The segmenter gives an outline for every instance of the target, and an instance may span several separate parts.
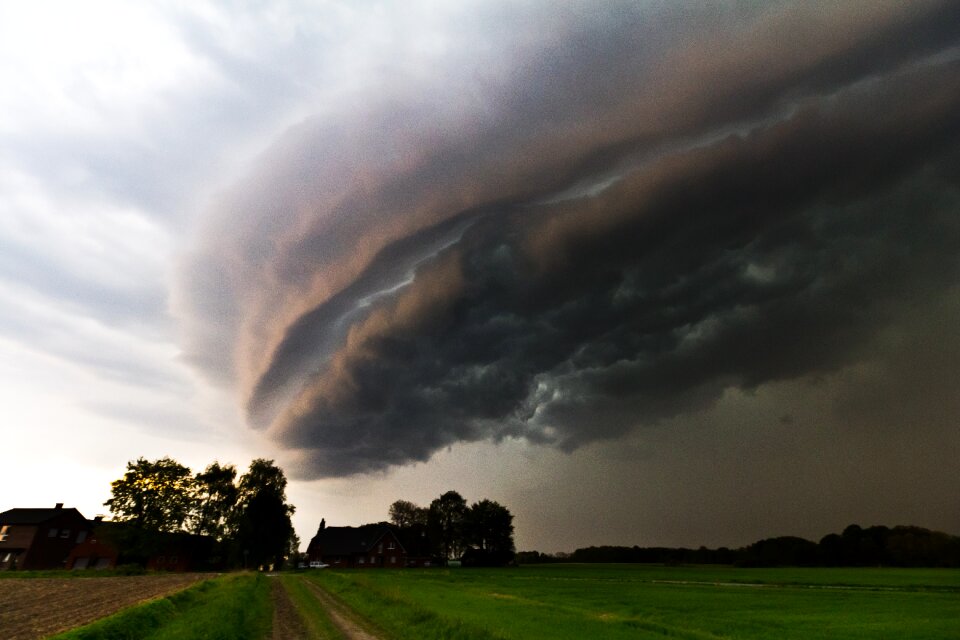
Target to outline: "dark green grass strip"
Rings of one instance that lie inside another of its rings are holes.
[[[94,579],[108,577],[150,575],[168,575],[167,572],[148,571],[140,567],[126,565],[113,569],[65,570],[28,570],[0,571],[0,580],[9,579],[36,579],[45,578],[68,579]]]
[[[272,611],[268,579],[260,574],[231,576],[206,581],[175,594],[126,609],[88,625],[54,636],[54,640],[137,640],[141,639],[160,640],[260,640],[270,633],[272,622]]]
[[[323,608],[304,583],[302,577],[290,575],[285,575],[281,579],[295,607],[306,625],[310,640],[343,640],[344,636],[330,619]]]
[[[694,639],[743,638],[792,640],[886,638],[910,639],[957,638],[960,602],[949,587],[960,583],[960,571],[934,572],[865,569],[836,571],[758,570],[571,565],[557,568],[419,570],[337,572],[341,578],[421,606],[446,619],[455,619],[515,640],[549,640],[591,638],[627,639],[665,637]],[[798,583],[805,574],[809,582]]]
[[[392,640],[501,640],[501,637],[486,630],[455,619],[444,617],[411,601],[373,586],[355,575],[350,579],[333,572],[324,571],[312,574],[308,578],[344,603],[359,615],[375,624]]]

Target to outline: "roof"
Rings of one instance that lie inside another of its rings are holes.
[[[370,549],[385,535],[392,532],[389,526],[375,524],[356,527],[327,527],[318,531],[317,535],[311,540],[310,547],[319,546],[321,552],[325,555],[347,555],[366,552]]]
[[[394,530],[399,542],[409,556],[414,557],[428,557],[433,556],[429,540],[426,535],[426,529],[420,526],[419,528]]]
[[[74,513],[78,518],[85,519],[76,508],[64,508],[16,508],[0,513],[0,523],[10,525],[23,525],[40,524],[67,513]]]

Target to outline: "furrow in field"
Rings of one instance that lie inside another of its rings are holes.
[[[0,628],[4,640],[34,640],[86,624],[143,601],[171,594],[209,576],[197,574],[96,578],[54,579],[42,578],[30,579],[5,579],[0,582]]]

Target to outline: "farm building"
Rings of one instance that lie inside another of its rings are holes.
[[[422,544],[415,545],[401,532],[386,523],[364,525],[357,527],[328,527],[322,521],[319,529],[308,545],[307,553],[309,562],[321,562],[337,568],[398,568],[418,566],[430,566],[431,560],[429,555],[421,552]],[[400,541],[407,538],[406,546]]]
[[[90,533],[85,540],[81,541],[70,551],[66,563],[66,569],[105,569],[114,568],[118,563],[119,553],[114,545],[103,539],[100,534],[105,527],[109,526],[109,523],[103,523],[99,515],[95,520],[89,521]]]
[[[0,513],[0,570],[100,569],[111,568],[123,563],[140,564],[151,570],[186,571],[210,568],[214,562],[214,542],[211,538],[183,533],[137,532],[119,523],[103,522],[100,517],[88,521],[76,508],[64,508],[61,502],[53,508],[15,508]]]
[[[54,508],[15,508],[0,513],[0,570],[20,569],[29,570],[56,569],[64,568],[69,554],[75,545],[84,541],[90,533],[88,520],[76,508],[63,508],[63,503],[57,503]]]
[[[66,565],[70,570],[114,568],[119,564],[139,564],[149,570],[182,572],[211,568],[214,551],[214,540],[208,537],[179,532],[141,532],[122,523],[98,521],[93,522],[90,536],[70,552]]]

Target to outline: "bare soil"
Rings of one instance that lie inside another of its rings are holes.
[[[34,640],[84,625],[133,605],[179,591],[196,582],[211,576],[203,574],[169,574],[171,575],[61,579],[57,578],[11,579],[0,580],[0,636],[5,640]]]

